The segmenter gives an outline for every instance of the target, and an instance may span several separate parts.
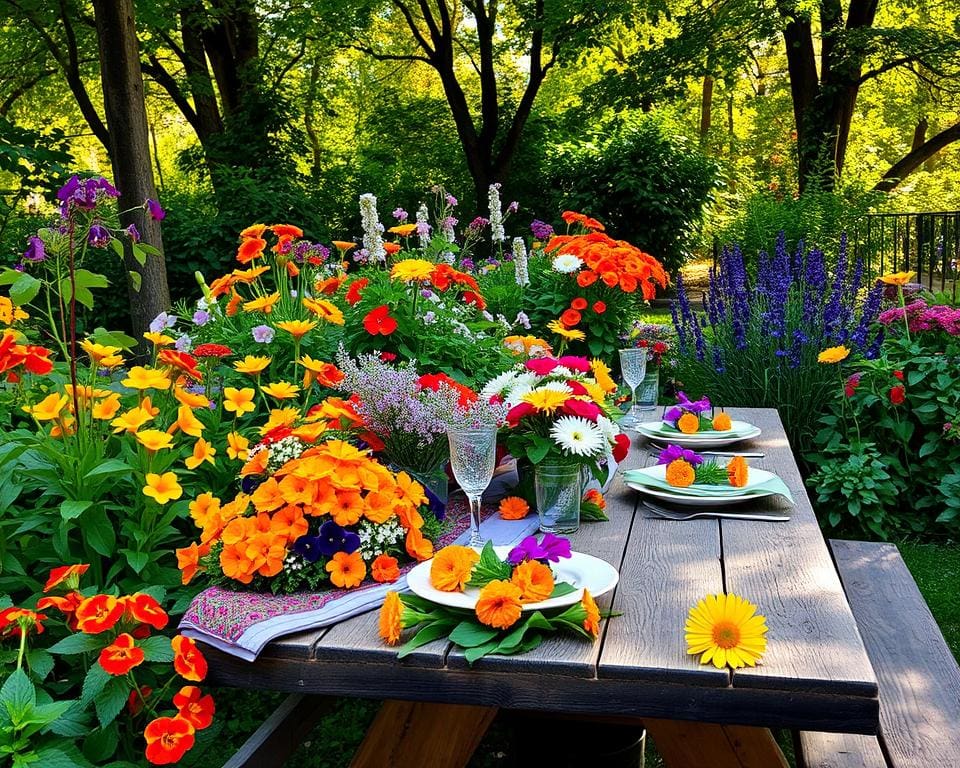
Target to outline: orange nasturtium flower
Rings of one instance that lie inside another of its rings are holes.
[[[501,580],[493,580],[481,589],[475,608],[475,612],[480,622],[486,625],[499,629],[507,629],[519,620],[522,611],[521,598],[522,593],[520,588],[509,581]]]
[[[524,518],[529,512],[530,508],[528,502],[521,498],[516,496],[504,497],[500,502],[498,510],[501,518],[507,520],[518,520]]]
[[[32,416],[38,421],[48,421],[57,419],[68,403],[68,397],[55,392],[49,395],[33,406],[22,406],[23,410]]]
[[[123,605],[126,617],[135,623],[147,624],[158,630],[165,628],[169,620],[168,616],[156,599],[147,594],[139,592],[119,598]]]
[[[431,561],[430,576],[430,582],[433,587],[443,592],[462,592],[471,577],[474,565],[479,561],[479,555],[473,548],[457,545],[451,545],[441,549]]]
[[[51,570],[47,581],[42,591],[46,593],[58,586],[64,584],[66,588],[72,590],[77,588],[79,581],[79,577],[89,569],[89,564],[72,564],[74,565],[61,566]]]
[[[155,429],[148,429],[136,433],[135,436],[139,443],[152,452],[172,447],[172,437],[169,433]]]
[[[536,602],[549,598],[554,588],[554,581],[553,574],[550,568],[535,560],[526,560],[515,567],[510,581],[521,590],[521,603]]]
[[[91,412],[92,418],[104,421],[111,420],[115,417],[120,408],[120,397],[119,393],[113,393],[107,397],[94,403]]]
[[[178,711],[178,715],[188,721],[197,731],[209,727],[212,723],[215,712],[215,706],[213,698],[210,694],[203,695],[199,687],[190,685],[182,687],[173,697],[173,703]]]
[[[146,742],[145,756],[150,763],[157,765],[165,765],[179,762],[185,753],[192,748],[195,742],[195,728],[189,721],[182,717],[159,717],[150,722],[143,731]]]
[[[399,578],[400,572],[396,558],[386,554],[381,554],[371,563],[371,575],[374,581],[381,583],[389,583],[396,582]]]
[[[167,471],[161,475],[156,473],[147,473],[146,478],[146,485],[142,488],[144,495],[153,498],[161,505],[165,504],[169,501],[181,498],[183,491],[182,487],[178,483],[176,473]]]
[[[243,388],[239,389],[231,387],[226,387],[223,391],[223,406],[226,411],[231,412],[238,416],[254,411],[256,407],[253,401],[256,391],[252,388]]]
[[[135,407],[119,415],[111,421],[111,426],[115,427],[114,432],[115,434],[120,432],[135,433],[145,424],[153,419],[153,415],[149,411],[142,407]]]
[[[189,584],[192,579],[200,569],[199,564],[199,560],[209,551],[209,547],[202,547],[194,541],[189,547],[177,549],[175,552],[177,559],[178,567],[181,571],[181,580],[183,585]]]
[[[188,681],[201,682],[207,675],[207,662],[193,640],[182,635],[176,635],[171,641],[171,646],[174,652],[174,670]]]
[[[104,594],[98,594],[83,600],[76,608],[75,617],[78,628],[81,632],[88,634],[97,634],[113,628],[124,612],[124,607],[115,596]]]
[[[235,370],[241,373],[256,375],[260,374],[271,362],[271,358],[266,356],[260,356],[248,355],[241,361],[235,361],[234,366]]]
[[[144,661],[145,654],[142,648],[136,646],[133,637],[127,633],[120,633],[112,644],[101,650],[98,660],[99,664],[108,674],[116,676],[126,675],[130,670],[139,665]]]
[[[206,426],[194,415],[192,408],[188,405],[180,405],[178,408],[178,413],[177,420],[170,427],[168,431],[172,434],[179,429],[187,435],[199,438]]]
[[[336,586],[342,588],[351,588],[359,586],[366,574],[366,566],[358,550],[349,554],[337,551],[324,567],[330,574],[330,580]]]
[[[165,390],[169,388],[171,384],[170,379],[166,372],[151,368],[140,366],[134,366],[129,370],[127,378],[123,379],[121,383],[125,386],[138,390],[159,389]]]
[[[240,232],[241,239],[261,238],[268,227],[264,224],[257,223],[247,227]]]

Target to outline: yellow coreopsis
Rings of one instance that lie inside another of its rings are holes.
[[[233,366],[238,372],[253,375],[259,375],[271,362],[271,357],[248,355],[241,361],[236,361]]]
[[[171,384],[170,378],[165,371],[141,366],[133,366],[128,373],[128,377],[122,380],[123,385],[137,390],[158,389],[168,389]]]
[[[281,381],[262,386],[261,389],[265,394],[280,400],[289,399],[296,397],[301,388],[296,385],[285,381]]]

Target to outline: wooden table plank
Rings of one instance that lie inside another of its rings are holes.
[[[769,409],[731,409],[731,416],[759,425],[765,434],[749,443],[749,449],[758,448],[766,453],[763,467],[778,474],[791,490],[795,502],[789,523],[774,523],[723,520],[721,524],[725,588],[756,603],[769,626],[767,651],[759,667],[733,672],[734,687],[756,687],[869,696],[877,696],[876,679],[806,492],[777,412]]]
[[[720,686],[729,685],[729,672],[698,664],[696,658],[686,655],[684,625],[689,608],[707,593],[722,591],[721,547],[717,520],[703,519],[680,523],[647,517],[637,510],[621,569],[621,581],[614,598],[613,609],[621,615],[609,620],[598,668],[598,677]],[[632,452],[642,466],[655,462],[644,441],[634,441]],[[638,493],[623,486],[623,494],[616,500],[619,505],[637,504]]]

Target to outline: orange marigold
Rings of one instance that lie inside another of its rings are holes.
[[[471,577],[474,565],[479,561],[479,555],[473,548],[457,545],[453,545],[442,548],[435,556],[431,562],[430,575],[431,584],[438,590],[446,592],[462,592]]]
[[[353,588],[359,586],[368,571],[359,550],[349,554],[342,552],[336,552],[324,568],[330,573],[330,580],[336,586],[342,588]]]
[[[748,481],[748,465],[743,456],[736,456],[727,464],[727,473],[730,484],[735,487],[745,487]]]
[[[392,591],[387,593],[379,615],[379,635],[388,645],[396,645],[399,641],[402,630],[403,605],[397,592]]]
[[[595,639],[599,634],[599,626],[600,616],[599,609],[595,601],[590,594],[588,590],[584,589],[583,596],[581,600],[581,604],[587,615],[583,622],[584,630],[591,634]]]
[[[677,459],[668,464],[666,470],[666,482],[673,487],[686,487],[692,485],[695,479],[695,471],[693,466],[688,462],[682,459]]]
[[[400,573],[397,559],[386,554],[381,554],[371,563],[371,574],[374,581],[381,583],[391,583],[395,582],[399,579]]]
[[[732,429],[732,421],[729,415],[722,411],[715,416],[712,422],[713,429],[719,431],[724,431]]]
[[[528,502],[522,498],[515,496],[509,496],[500,501],[498,510],[501,518],[507,520],[518,520],[524,518],[529,512],[530,508]]]
[[[522,608],[520,599],[522,594],[521,589],[510,581],[500,580],[493,580],[481,589],[475,608],[476,615],[481,623],[499,629],[507,629],[518,621],[522,612]]]
[[[698,416],[692,413],[684,413],[677,421],[677,427],[683,434],[693,434],[700,430],[700,420]]]
[[[535,560],[526,560],[515,567],[510,581],[522,591],[520,599],[522,603],[537,602],[549,598],[553,591],[555,585],[552,571],[549,567]]]

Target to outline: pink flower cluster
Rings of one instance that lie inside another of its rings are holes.
[[[960,336],[960,308],[955,308],[944,305],[928,306],[924,300],[915,300],[904,308],[896,307],[886,310],[879,315],[878,320],[883,324],[889,326],[895,323],[902,323],[905,315],[911,333],[930,331],[944,331],[953,336]]]

